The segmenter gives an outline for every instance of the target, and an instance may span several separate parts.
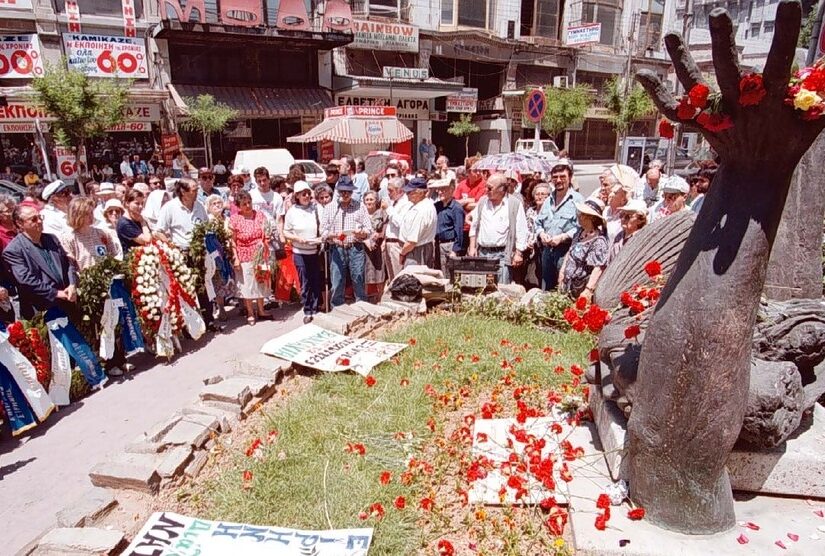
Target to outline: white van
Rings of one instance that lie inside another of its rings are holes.
[[[538,143],[533,139],[518,139],[516,142],[515,152],[522,153],[534,154],[540,157],[554,160],[558,158],[559,150],[554,141],[547,139],[541,139]]]
[[[255,169],[262,166],[268,169],[270,176],[280,175],[286,177],[289,171],[290,166],[296,162],[293,156],[287,149],[279,148],[281,149],[258,149],[237,151],[233,165],[233,170],[237,170],[244,167],[254,174]]]

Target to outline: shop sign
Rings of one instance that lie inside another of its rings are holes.
[[[334,157],[334,142],[330,140],[322,140],[320,143],[320,159],[321,163],[325,164],[330,162]]]
[[[430,105],[428,99],[393,99],[392,103],[396,108],[398,118],[402,120],[429,120]],[[390,106],[390,101],[389,97],[365,97],[345,95],[337,95],[336,102],[338,106]]]
[[[74,181],[76,177],[77,168],[75,155],[71,148],[62,146],[55,146],[53,151],[56,158],[57,172],[59,179],[70,181]],[[85,150],[81,150],[81,161],[86,162]]]
[[[181,142],[177,133],[163,133],[161,136],[161,147],[165,166],[171,167],[174,156],[177,151],[181,150]]]
[[[429,68],[419,68],[397,67],[383,66],[383,77],[387,79],[400,79],[421,80],[425,80],[429,79]]]
[[[465,88],[460,92],[454,93],[447,97],[446,102],[446,112],[474,113],[477,111],[478,99],[478,89],[474,88]]]
[[[134,0],[122,0],[122,11],[124,30],[124,35],[127,37],[136,37],[136,14]]]
[[[458,39],[458,40],[436,44],[434,44],[433,54],[435,55],[463,59],[476,60],[480,59],[505,62],[511,59],[513,55],[513,48],[510,46],[503,47],[471,39]]]
[[[26,9],[31,10],[33,9],[32,0],[0,0],[0,11],[4,11],[8,9],[15,9],[22,10]]]
[[[76,33],[81,33],[80,12],[77,0],[65,0],[65,11],[67,19],[67,25],[69,32]]]
[[[395,22],[379,22],[355,19],[353,23],[353,42],[347,45],[348,48],[417,53],[419,49],[419,30],[416,26]]]
[[[111,127],[106,130],[108,132],[147,132],[151,131],[151,123],[147,122],[124,122]]]
[[[504,102],[503,97],[499,96],[478,101],[478,111],[504,111]]]
[[[146,56],[146,48],[144,39],[116,36],[65,33],[63,36],[68,68],[92,77],[147,79],[148,75]]]
[[[7,106],[0,108],[0,122],[7,122],[32,123],[37,119],[44,121],[54,121],[56,118],[34,103],[9,102]],[[134,123],[138,122],[149,123],[157,122],[161,119],[160,114],[160,107],[156,104],[128,104],[122,111],[124,122],[129,123]]]
[[[27,34],[25,35],[16,35],[0,36],[0,78],[11,79],[28,79],[44,75],[44,70],[39,38],[36,34]]]
[[[381,136],[383,132],[383,127],[380,121],[367,121],[365,125],[366,132],[368,136],[375,137]]]
[[[579,26],[571,27],[567,28],[567,37],[566,44],[569,46],[576,46],[599,43],[601,31],[601,23],[592,23]]]
[[[396,116],[397,113],[395,108],[390,106],[362,106],[351,105],[347,106],[341,106],[333,108],[328,108],[324,110],[324,114],[325,118],[348,116],[368,116],[372,117],[379,116]]]
[[[0,123],[0,133],[15,134],[15,133],[26,134],[32,134],[36,132],[35,122],[21,122],[19,123]],[[49,131],[49,125],[44,122],[40,122],[40,128],[41,132],[45,133]]]

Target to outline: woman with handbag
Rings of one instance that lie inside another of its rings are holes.
[[[226,227],[230,235],[235,256],[234,265],[236,269],[237,284],[240,297],[244,300],[247,316],[247,322],[251,326],[256,323],[253,300],[257,306],[259,320],[273,318],[265,309],[264,300],[270,292],[271,271],[269,249],[269,238],[271,234],[271,224],[264,213],[252,208],[252,200],[249,193],[241,190],[234,195],[234,202],[238,209],[238,213],[230,217],[226,222]]]
[[[310,186],[304,181],[297,181],[294,185],[293,202],[285,216],[284,229],[284,235],[286,239],[292,242],[292,253],[294,264],[300,280],[300,288],[304,314],[303,323],[307,324],[313,320],[314,315],[318,313],[322,286],[322,276],[321,259],[319,254],[320,238],[320,221],[315,203],[312,200],[312,192]]]

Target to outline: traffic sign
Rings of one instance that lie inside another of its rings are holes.
[[[525,111],[528,119],[534,123],[538,123],[541,122],[546,106],[546,98],[544,92],[540,89],[533,89],[528,93]]]

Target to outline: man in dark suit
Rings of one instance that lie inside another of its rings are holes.
[[[13,211],[13,220],[20,233],[11,241],[3,252],[2,258],[17,286],[20,303],[21,319],[31,319],[37,311],[44,311],[56,305],[60,307],[71,318],[79,313],[76,304],[77,297],[76,286],[77,276],[56,236],[43,232],[42,218],[35,206],[19,205]]]

